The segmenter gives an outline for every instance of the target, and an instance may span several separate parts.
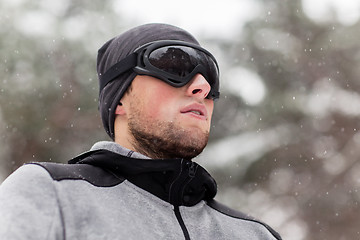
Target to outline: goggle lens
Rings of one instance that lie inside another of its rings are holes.
[[[203,52],[193,48],[184,46],[166,46],[155,49],[151,52],[148,57],[150,64],[162,71],[166,73],[175,76],[170,80],[176,84],[187,83],[179,80],[180,79],[185,78],[191,74],[197,68],[198,71],[203,74],[211,86],[211,87],[215,87],[214,85],[218,77],[218,73],[217,69],[216,64],[212,59]],[[203,68],[199,68],[200,65]]]
[[[209,83],[211,87],[210,94],[206,97],[214,99],[219,98],[219,76],[218,67],[215,58],[206,50],[197,45],[174,40],[161,40],[141,46],[125,58],[115,64],[103,74],[99,74],[100,82],[100,92],[110,82],[117,78],[119,75],[132,69],[135,73],[156,77],[175,87],[181,87],[185,85],[198,73],[202,74]]]

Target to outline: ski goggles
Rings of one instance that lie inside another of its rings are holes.
[[[162,40],[158,41],[152,42],[141,46],[128,56],[113,66],[103,74],[99,76],[100,80],[100,93],[107,84],[115,79],[121,74],[131,69],[136,73],[140,75],[148,75],[160,79],[174,87],[181,87],[186,85],[198,73],[203,75],[211,87],[210,91],[206,98],[212,99],[216,99],[220,96],[219,89],[219,69],[215,57],[205,49],[197,45],[181,41],[173,40]]]

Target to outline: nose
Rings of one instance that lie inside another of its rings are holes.
[[[198,73],[194,77],[190,82],[186,90],[186,94],[189,96],[198,98],[202,99],[206,98],[209,93],[211,89],[211,87],[210,85],[204,77],[204,76]]]

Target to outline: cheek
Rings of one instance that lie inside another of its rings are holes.
[[[173,106],[177,106],[173,103],[174,99],[174,95],[175,94],[170,91],[163,91],[160,89],[155,89],[149,89],[148,93],[147,102],[144,103],[148,106],[144,109],[147,109],[147,113],[148,117],[153,118],[161,118],[163,119],[169,117],[170,114],[171,116],[171,111],[175,110]]]

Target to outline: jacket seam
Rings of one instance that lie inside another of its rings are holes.
[[[281,240],[281,237],[276,236],[273,232],[274,230],[271,229],[271,227],[264,223],[258,220],[254,219],[231,215],[224,212],[211,206],[212,205],[207,204],[210,208],[215,210],[215,211],[219,212],[219,213],[232,218],[237,219],[244,221],[252,222],[260,225],[266,229],[275,239]]]
[[[59,210],[60,217],[62,229],[63,238],[61,239],[66,240],[66,232],[64,216],[62,208],[60,202],[59,195],[57,189],[54,184],[54,186],[56,194],[56,199]]]
[[[49,237],[52,229],[55,222],[56,214],[55,215],[56,210],[56,208],[59,212],[62,230],[62,239],[65,240],[66,237],[65,236],[66,231],[64,225],[64,221],[63,214],[59,200],[58,192],[56,186],[55,188],[54,180],[51,175],[47,169],[40,165],[36,164],[37,165],[41,167],[46,171],[49,176],[51,180],[51,186],[53,191],[55,195],[55,200],[56,204],[54,208],[53,206],[53,215],[51,224],[46,235],[47,236],[46,239],[50,239]]]
[[[95,184],[87,179],[85,178],[67,177],[62,177],[59,179],[54,179],[50,171],[45,167],[38,163],[34,162],[35,163],[30,163],[28,164],[32,164],[40,166],[47,171],[53,181],[61,182],[62,181],[68,180],[79,181],[83,181],[87,182],[92,185],[96,187],[100,187],[105,188],[114,187],[121,184],[121,183],[125,181],[125,179],[122,179],[111,172],[109,171],[105,171],[110,174],[116,178],[119,179],[120,182],[115,183],[110,185],[103,186],[101,185]],[[103,170],[105,170],[104,168]]]

